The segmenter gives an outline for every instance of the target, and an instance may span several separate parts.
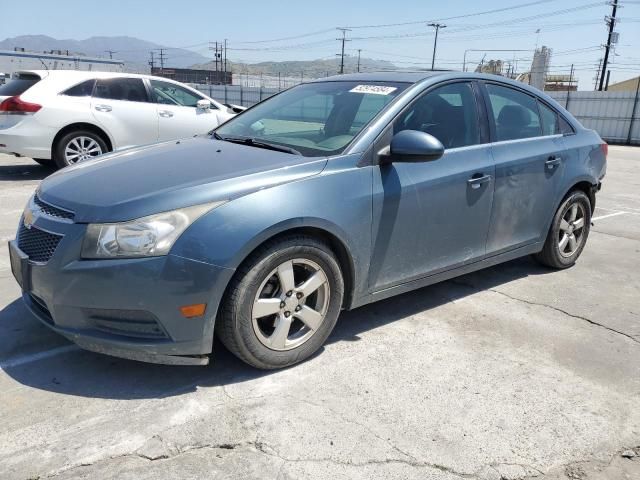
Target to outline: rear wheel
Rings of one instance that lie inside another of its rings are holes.
[[[58,141],[53,150],[53,157],[56,164],[59,168],[63,168],[81,161],[92,159],[108,151],[107,144],[101,136],[91,131],[85,130],[77,130],[66,134]]]
[[[549,267],[561,269],[570,267],[574,264],[584,249],[590,229],[591,219],[591,204],[586,194],[581,191],[574,191],[564,200],[557,211],[550,229],[542,251],[534,256],[539,262]]]
[[[237,273],[228,290],[216,326],[218,336],[226,347],[239,358],[253,366],[264,369],[280,368],[303,361],[319,349],[335,326],[342,304],[344,285],[340,269],[333,254],[327,245],[311,237],[303,236],[291,236],[266,245],[254,254]]]

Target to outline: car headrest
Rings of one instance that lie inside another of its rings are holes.
[[[499,125],[507,127],[527,127],[530,123],[530,117],[527,111],[524,107],[517,105],[505,105],[500,111],[497,121]]]

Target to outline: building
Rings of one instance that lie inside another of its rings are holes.
[[[543,91],[545,87],[546,78],[549,66],[551,54],[551,50],[545,46],[540,47],[542,48],[535,50],[534,57],[532,62],[529,80],[529,84]]]
[[[545,84],[544,91],[577,91],[577,78],[570,75],[547,75],[545,79]]]
[[[124,62],[120,60],[92,57],[60,51],[40,52],[25,51],[24,49],[17,49],[13,50],[0,50],[0,72],[5,73],[11,73],[22,70],[73,70],[96,71],[113,71],[117,72],[124,71]]]
[[[629,79],[624,81],[609,85],[607,91],[637,91],[640,85],[640,76],[635,78]]]
[[[232,85],[233,76],[231,72],[199,69],[173,68],[168,68],[152,67],[151,70],[152,75],[168,78],[182,83]]]
[[[479,64],[476,68],[475,72],[482,73],[498,75],[502,75],[503,71],[503,60],[489,60],[487,63],[483,62]]]

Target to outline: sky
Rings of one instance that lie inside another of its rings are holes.
[[[144,0],[58,0],[31,0],[24,2],[11,1],[0,7],[4,19],[29,18],[24,22],[2,22],[0,37],[41,34],[59,38],[84,39],[93,36],[129,35],[171,47],[187,47],[206,56],[212,56],[207,42],[228,39],[230,60],[251,62],[289,60],[334,59],[340,48],[338,27],[349,27],[345,53],[355,55],[360,48],[364,57],[389,60],[401,67],[430,68],[435,28],[426,25],[431,22],[445,24],[438,37],[436,68],[461,69],[465,50],[474,49],[482,51],[467,51],[467,59],[475,66],[482,58],[518,62],[518,71],[529,65],[534,47],[545,45],[553,50],[550,73],[569,74],[573,62],[582,90],[591,87],[607,35],[604,18],[612,12],[608,1],[576,0],[487,0],[483,1],[381,0],[354,1],[326,0],[319,2],[283,0],[268,2],[264,1]],[[617,30],[621,37],[612,57],[612,82],[640,75],[640,0],[620,0]],[[489,52],[493,49],[525,50],[520,52]]]

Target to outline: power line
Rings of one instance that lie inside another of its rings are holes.
[[[540,1],[529,2],[524,4],[478,12],[450,17],[436,19],[434,20],[425,20],[386,24],[368,25],[348,26],[345,28],[354,29],[381,28],[410,25],[415,25],[438,21],[444,21],[483,15],[497,13],[532,6],[545,3],[549,3],[554,0],[538,0]]]

